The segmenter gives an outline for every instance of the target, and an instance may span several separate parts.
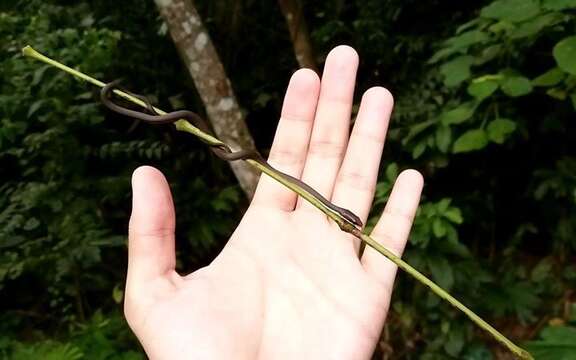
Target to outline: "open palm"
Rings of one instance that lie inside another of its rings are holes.
[[[210,265],[186,276],[175,273],[174,210],[168,185],[161,173],[149,166],[137,169],[133,178],[133,211],[130,223],[128,275],[125,305],[126,318],[148,354],[153,359],[369,359],[376,345],[387,313],[396,267],[370,248],[359,258],[359,241],[342,231],[323,214],[266,176],[262,177],[251,205],[223,251]],[[393,103],[390,93],[383,88],[375,87],[365,92],[353,130],[350,136],[350,119],[358,57],[351,47],[341,46],[334,49],[327,58],[321,84],[316,74],[309,70],[300,70],[293,75],[286,93],[281,118],[268,161],[278,169],[303,180],[339,206],[349,209],[365,220],[371,205],[387,126]],[[408,170],[399,176],[385,210],[371,235],[398,255],[403,251],[422,188],[422,178],[416,171]]]

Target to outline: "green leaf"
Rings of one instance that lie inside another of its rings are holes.
[[[484,148],[488,144],[488,140],[487,135],[484,130],[480,129],[474,129],[466,132],[458,138],[454,144],[453,148],[453,152],[456,153],[468,152],[478,150]]]
[[[428,61],[429,64],[433,64],[441,60],[446,58],[455,53],[459,51],[458,50],[450,47],[446,48],[443,48],[434,53],[430,59]]]
[[[499,86],[498,82],[492,80],[488,80],[478,81],[474,80],[468,87],[467,90],[468,94],[474,97],[480,101],[483,100],[493,94],[497,90]]]
[[[442,214],[442,215],[453,223],[458,224],[462,224],[463,222],[463,218],[461,212],[459,208],[452,207]]]
[[[511,22],[503,21],[499,21],[494,23],[488,27],[488,30],[496,34],[506,34],[514,30],[515,26]]]
[[[410,127],[410,129],[408,133],[404,138],[402,141],[402,144],[405,145],[411,141],[411,140],[431,126],[437,122],[434,120],[427,120],[429,121],[422,122]]]
[[[538,282],[542,282],[554,276],[553,270],[553,266],[552,262],[550,258],[545,258],[539,262],[532,270],[530,275],[531,281]]]
[[[472,45],[486,42],[489,38],[488,34],[479,30],[471,30],[451,38],[446,41],[446,45],[447,45],[454,49],[458,49],[467,48]]]
[[[515,122],[511,120],[503,118],[499,118],[490,122],[487,127],[488,138],[492,141],[499,144],[503,144],[507,136],[512,133],[516,130],[517,126]]]
[[[542,3],[542,7],[547,10],[563,10],[572,8],[576,8],[576,0],[543,0]]]
[[[571,99],[574,110],[576,110],[576,93],[574,93],[570,95],[570,99]]]
[[[552,86],[556,85],[564,79],[566,75],[560,68],[554,67],[543,74],[539,76],[532,80],[532,86],[541,86],[545,87]]]
[[[475,109],[471,104],[463,104],[458,107],[445,112],[440,115],[440,120],[443,124],[447,126],[453,124],[458,124],[462,123],[472,117],[474,113]]]
[[[392,163],[388,165],[385,172],[386,173],[386,177],[390,182],[394,182],[398,175],[399,169],[398,170],[398,166],[396,163]]]
[[[451,128],[448,126],[440,126],[436,131],[435,135],[436,143],[437,146],[440,151],[444,153],[448,152],[449,148],[451,144],[452,134]]]
[[[513,22],[521,22],[529,19],[535,16],[540,12],[539,1],[535,0],[498,0],[485,7],[481,11],[481,16],[487,18]]]
[[[39,220],[35,218],[29,218],[24,225],[23,229],[27,231],[33,230],[37,228],[40,224]]]
[[[449,87],[453,87],[458,85],[469,78],[471,74],[470,72],[470,68],[474,61],[474,57],[467,55],[461,56],[454,59],[449,62],[445,63],[440,67],[440,71],[444,78],[444,84]]]
[[[576,76],[576,36],[571,36],[566,38],[565,38],[556,44],[553,49],[553,55],[559,67],[566,72]]]
[[[433,278],[440,286],[448,290],[453,286],[454,282],[454,277],[453,270],[446,258],[434,257],[428,257],[428,265]]]
[[[535,310],[541,302],[541,300],[538,293],[534,292],[532,284],[528,282],[517,282],[510,284],[504,289],[505,296],[510,305],[516,313],[520,321],[531,321],[535,320],[534,312]]]
[[[117,285],[113,288],[112,297],[113,299],[116,304],[118,304],[122,303],[124,297],[124,293],[123,288],[118,285]]]
[[[540,360],[566,360],[575,359],[576,349],[576,328],[564,326],[550,326],[541,331],[541,340],[528,342],[526,346],[527,350],[531,352],[534,357]]]
[[[34,72],[33,78],[30,84],[31,86],[35,86],[39,84],[41,82],[44,75],[47,70],[51,68],[51,66],[50,65],[46,65],[41,67],[40,67],[36,70]]]
[[[463,359],[461,360],[493,360],[492,352],[485,347],[480,345],[473,345],[471,346],[467,346],[465,352],[461,358]]]
[[[474,64],[476,65],[480,65],[488,62],[494,59],[503,53],[505,48],[500,44],[495,44],[497,45],[492,45],[487,47],[481,51],[480,55],[475,58],[475,60]]]
[[[458,357],[458,356],[463,349],[465,341],[463,329],[457,328],[451,330],[444,344],[444,348],[448,354],[454,357]]]
[[[512,97],[516,97],[523,96],[529,94],[532,90],[532,85],[529,79],[525,77],[521,76],[511,76],[505,78],[502,83],[501,87],[503,92],[507,95]]]
[[[549,13],[537,17],[526,22],[520,24],[516,29],[511,32],[510,37],[516,39],[538,35],[546,27],[554,24],[561,20],[561,18],[558,14],[554,13]]]
[[[481,20],[480,18],[476,18],[464,24],[459,26],[456,31],[456,34],[459,34],[479,24]]]
[[[412,155],[413,159],[416,159],[420,157],[424,152],[426,148],[426,142],[420,142],[414,147],[412,151]]]
[[[568,94],[564,90],[557,88],[551,88],[546,91],[546,93],[547,95],[553,98],[561,101],[565,100]]]
[[[447,231],[444,223],[442,219],[438,217],[436,217],[433,222],[432,224],[432,228],[434,236],[438,238],[441,238],[445,236]]]
[[[27,114],[27,118],[29,118],[37,112],[42,106],[47,101],[44,99],[38,99],[40,100],[36,100],[29,108]]]
[[[450,206],[452,199],[450,198],[443,198],[436,204],[438,213],[443,213],[448,210],[449,205]]]

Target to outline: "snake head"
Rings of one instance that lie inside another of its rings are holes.
[[[349,210],[348,209],[340,208],[339,211],[340,215],[346,220],[350,223],[358,227],[363,227],[363,223],[359,217]]]

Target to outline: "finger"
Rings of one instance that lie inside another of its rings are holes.
[[[172,198],[167,181],[160,171],[152,167],[144,166],[135,170],[132,178],[133,206],[129,228],[129,234],[128,283],[134,284],[166,275],[175,270],[175,247],[174,243],[175,215]]]
[[[406,170],[400,174],[395,183],[390,197],[383,213],[373,231],[371,235],[372,237],[396,255],[401,256],[408,238],[413,221],[418,205],[423,185],[423,179],[420,173],[414,170]],[[391,293],[396,272],[396,265],[380,254],[373,249],[367,247],[362,258],[362,262],[366,272],[381,284],[386,296]]]
[[[314,71],[307,69],[301,69],[292,76],[286,93],[280,119],[271,149],[268,161],[273,167],[294,177],[300,178],[303,168],[316,108],[320,84],[318,76]],[[291,191],[267,176],[261,176],[254,198],[253,204],[276,207],[286,211],[294,210],[297,195]]]
[[[352,105],[355,80],[358,63],[358,56],[353,48],[346,46],[338,46],[330,52],[327,58],[322,77],[320,95],[313,128],[303,173],[302,180],[329,199],[333,189],[334,181],[342,160],[347,143],[350,123],[350,116]],[[313,206],[300,199],[296,207],[307,208]]]
[[[350,210],[361,218],[364,223],[369,212],[374,194],[383,147],[390,116],[393,106],[393,98],[389,91],[381,87],[375,87],[367,90],[362,99],[358,115],[349,141],[344,160],[337,177],[332,198],[333,203]],[[359,246],[359,240],[354,238],[356,251]]]

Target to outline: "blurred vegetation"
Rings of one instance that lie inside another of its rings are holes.
[[[516,340],[524,341],[539,359],[575,359],[576,332],[576,146],[576,0],[419,1],[415,0],[320,1],[303,1],[305,16],[319,64],[331,47],[343,43],[352,45],[362,55],[357,94],[376,84],[387,86],[395,95],[396,106],[375,201],[374,216],[383,208],[394,178],[403,167],[420,169],[428,180],[405,258]],[[178,219],[179,270],[190,271],[209,262],[224,244],[248,204],[226,164],[212,158],[200,143],[170,129],[141,126],[129,132],[131,123],[103,110],[93,89],[62,73],[20,56],[20,48],[27,43],[55,58],[106,81],[122,77],[129,88],[148,95],[166,109],[182,108],[201,109],[201,102],[185,72],[152,1],[5,0],[0,7],[0,205],[0,359],[140,359],[144,357],[121,317],[121,302],[126,261],[125,238],[130,206],[130,174],[136,166],[147,163],[159,167],[168,177],[175,196]],[[258,147],[265,153],[271,142],[286,82],[297,66],[286,26],[276,2],[249,0],[199,1],[195,1],[223,60]],[[503,359],[502,351],[452,308],[406,276],[400,275],[389,317],[375,359]]]

